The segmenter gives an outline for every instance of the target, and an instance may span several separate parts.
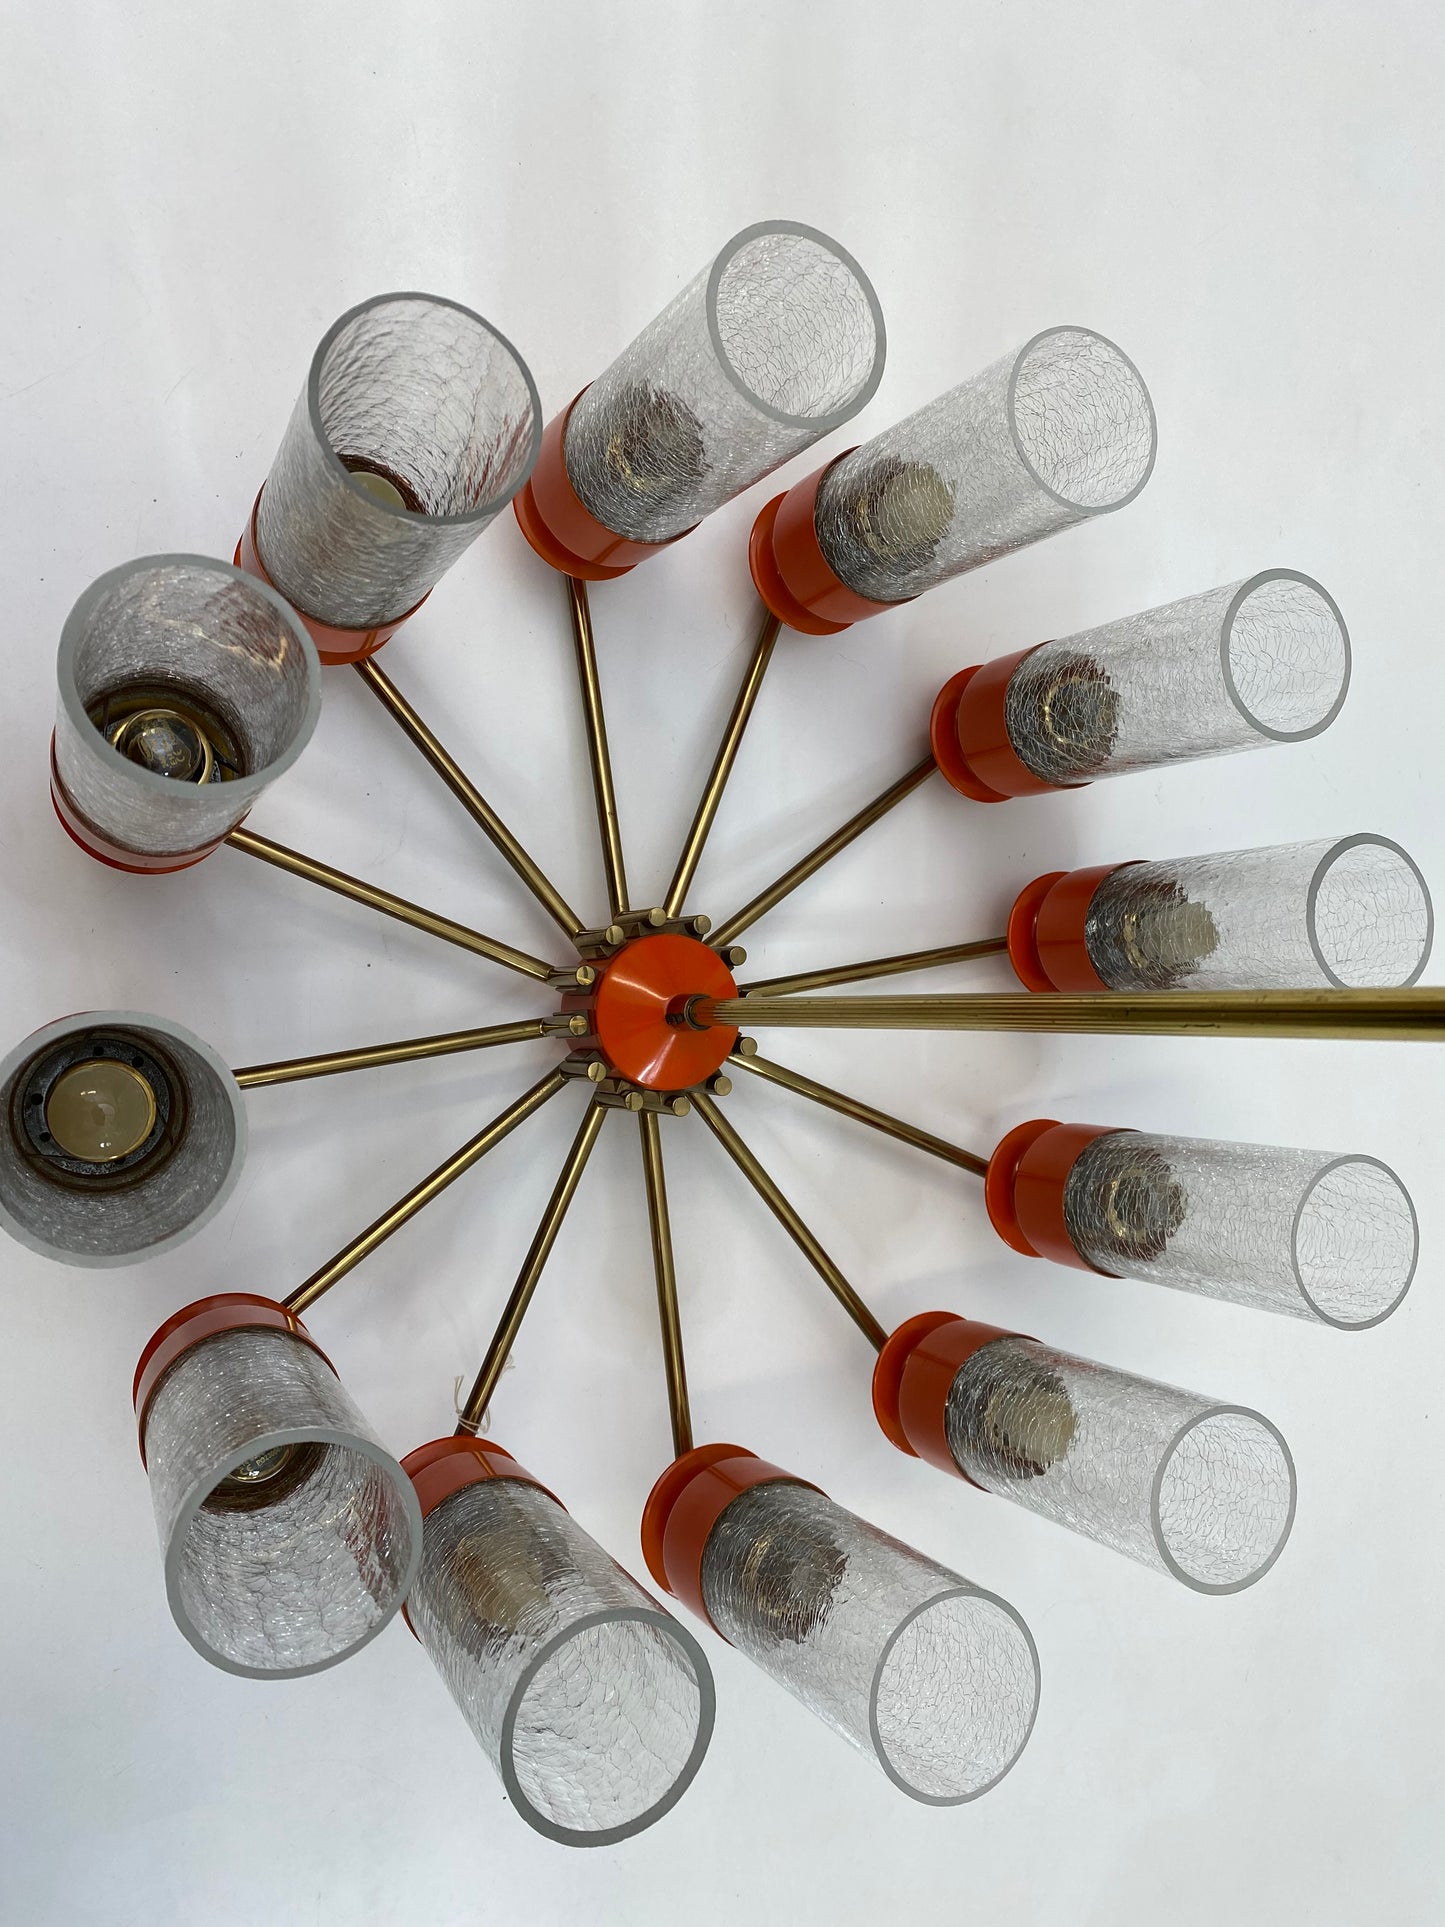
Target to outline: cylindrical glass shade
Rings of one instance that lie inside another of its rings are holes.
[[[877,603],[901,602],[953,576],[1133,499],[1149,477],[1155,457],[1156,425],[1150,396],[1134,365],[1114,344],[1085,328],[1050,329],[831,465],[818,488],[814,516],[816,539],[829,568],[848,589]]]
[[[479,315],[441,297],[409,292],[377,296],[343,315],[323,337],[255,513],[257,549],[267,575],[298,610],[326,625],[361,630],[394,621],[410,612],[521,487],[535,462],[541,434],[540,404],[530,372],[509,341]]]
[[[1107,989],[1122,991],[1228,988],[1409,986],[1421,977],[1434,936],[1431,900],[1420,871],[1398,844],[1370,834],[1351,837],[1120,866],[1100,882],[1088,906],[1083,935],[1091,966]]]
[[[1259,1579],[1276,1559],[1291,1529],[1295,1506],[1294,1461],[1279,1433],[1261,1415],[1056,1351],[1025,1337],[1009,1336],[984,1344],[963,1362],[948,1393],[944,1419],[948,1448],[959,1470],[974,1483],[1207,1593],[1231,1593]]]
[[[21,1243],[60,1262],[91,1268],[135,1263],[181,1244],[220,1210],[238,1180],[246,1146],[246,1119],[241,1093],[230,1071],[207,1043],[180,1025],[147,1013],[108,1009],[66,1018],[30,1034],[0,1064],[0,1225]]]
[[[1115,774],[1314,736],[1333,720],[1345,698],[1351,666],[1348,635],[1336,604],[1317,583],[1291,571],[1275,570],[1047,644],[1028,653],[1011,674],[1003,702],[1008,742],[1023,765],[1046,783],[1065,786]]]
[[[204,853],[235,827],[270,783],[294,762],[310,739],[319,711],[319,665],[314,647],[292,610],[272,590],[227,564],[199,556],[169,555],[138,559],[100,577],[82,595],[65,623],[58,658],[58,708],[53,755],[58,807],[76,819],[71,833],[124,855],[134,852],[138,869]]]
[[[769,221],[736,234],[577,400],[567,422],[563,447],[567,478],[588,514],[628,541],[653,544],[672,539],[853,415],[871,398],[881,377],[885,350],[883,319],[871,286],[859,265],[829,237],[798,224]]]
[[[709,1617],[720,1632],[816,1715],[878,1764],[900,1789],[926,1804],[951,1805],[977,1797],[996,1783],[1017,1759],[1032,1729],[1040,1688],[1035,1643],[1014,1608],[851,1514],[811,1487],[785,1480],[753,1485],[725,1507],[708,1535],[702,1561],[702,1592]]]
[[[1078,1156],[1064,1186],[1063,1209],[1068,1236],[1083,1259],[1102,1272],[1145,1279],[1196,1293],[1352,1329],[1378,1324],[1400,1303],[1413,1277],[1418,1253],[1418,1225],[1410,1196],[1389,1166],[1364,1156],[1173,1137],[1123,1129],[1097,1137]]]
[[[502,1476],[464,1485],[427,1514],[421,1568],[407,1604],[411,1623],[522,1817],[547,1837],[570,1845],[606,1845],[629,1837],[661,1818],[682,1795],[700,1765],[711,1734],[715,1706],[711,1672],[697,1642],[611,1559],[545,1490]]]
[[[205,1658],[227,1671],[258,1678],[294,1677],[332,1666],[373,1639],[399,1608],[412,1582],[421,1548],[421,1515],[411,1483],[371,1431],[326,1361],[303,1339],[282,1329],[223,1330],[185,1350],[159,1381],[144,1417],[143,1445],[164,1561],[168,1599],[179,1629]]]

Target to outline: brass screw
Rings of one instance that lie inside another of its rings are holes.
[[[685,921],[688,928],[694,935],[700,938],[704,936],[712,926],[712,919],[704,914],[697,914],[688,917]]]
[[[603,939],[609,946],[617,947],[623,944],[625,940],[625,932],[619,924],[614,923],[607,926],[602,933]]]
[[[738,968],[747,961],[747,951],[742,945],[730,945],[720,949],[717,953],[723,962],[731,968]]]
[[[580,987],[588,987],[595,982],[597,973],[593,966],[585,963],[577,965],[575,972],[575,979]]]
[[[653,928],[659,928],[669,920],[665,909],[655,906],[645,911],[645,922]]]
[[[691,1109],[690,1099],[685,1095],[680,1094],[668,1100],[668,1108],[673,1115],[680,1117],[688,1115]]]
[[[733,1048],[732,1054],[744,1057],[755,1057],[758,1053],[758,1048],[757,1040],[750,1036],[740,1035]]]
[[[732,1080],[724,1073],[720,1071],[711,1076],[707,1081],[707,1088],[713,1095],[724,1096],[730,1094],[733,1088]]]
[[[586,1074],[589,1080],[595,1083],[603,1081],[608,1076],[607,1067],[601,1058],[597,1058],[588,1063]]]

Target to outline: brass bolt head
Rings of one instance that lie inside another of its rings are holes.
[[[758,1048],[757,1040],[751,1036],[739,1035],[731,1054],[743,1057],[755,1057],[758,1053]]]
[[[720,1071],[711,1076],[707,1081],[707,1088],[713,1095],[724,1096],[730,1094],[733,1088],[732,1080],[724,1073]]]

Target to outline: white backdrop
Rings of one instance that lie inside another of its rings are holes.
[[[113,876],[64,840],[44,790],[55,646],[69,605],[100,570],[163,548],[229,555],[324,327],[371,292],[418,286],[476,305],[521,346],[551,414],[740,226],[790,216],[835,233],[874,277],[891,335],[881,393],[823,455],[884,425],[1047,325],[1077,321],[1118,339],[1146,374],[1161,421],[1158,469],[1139,502],[838,638],[781,644],[691,905],[721,917],[916,758],[931,695],[963,664],[1281,563],[1320,576],[1351,624],[1356,680],[1340,721],[1319,741],[985,811],[932,784],[749,936],[749,975],[992,933],[1018,884],[1045,868],[1373,829],[1400,839],[1441,886],[1440,667],[1442,25],[1435,5],[1219,0],[1214,4],[520,4],[251,0],[250,6],[7,0],[0,8],[0,408],[5,658],[0,957],[5,1045],[62,1011],[121,1004],[169,1012],[239,1063],[535,1012],[521,981],[225,852],[169,880]],[[1356,1337],[1024,1261],[993,1240],[975,1181],[749,1080],[728,1103],[735,1119],[887,1324],[939,1304],[1269,1412],[1293,1444],[1301,1483],[1294,1540],[1262,1585],[1233,1599],[1202,1598],[895,1454],[870,1420],[867,1348],[697,1122],[665,1130],[698,1436],[739,1438],[1017,1604],[1038,1637],[1045,1690],[1032,1745],[999,1790],[952,1812],[917,1807],[716,1639],[717,1737],[697,1783],[665,1823],[618,1849],[568,1854],[525,1829],[404,1626],[327,1675],[270,1688],[209,1670],[170,1625],[128,1400],[135,1354],[163,1315],[212,1289],[285,1291],[539,1073],[546,1045],[254,1094],[251,1159],[234,1200],[191,1246],[137,1270],[83,1274],[0,1250],[0,1918],[23,1927],[611,1922],[1418,1923],[1441,1917],[1442,1559],[1430,1424],[1441,1412],[1439,1064],[1424,1047],[793,1034],[772,1054],[986,1151],[1008,1124],[1038,1114],[1375,1153],[1396,1165],[1417,1196],[1425,1251],[1415,1291],[1391,1323]],[[496,1433],[635,1571],[637,1512],[669,1445],[634,1129],[621,1119],[606,1130],[494,1408]],[[385,665],[585,914],[603,903],[563,597],[504,515],[386,654]],[[453,1379],[473,1370],[574,1127],[571,1100],[556,1103],[317,1307],[312,1326],[396,1451],[450,1428]],[[756,623],[743,553],[761,490],[594,600],[635,902],[663,888]],[[551,928],[355,679],[331,670],[317,740],[253,826],[536,950]],[[1004,986],[994,961],[952,987]]]

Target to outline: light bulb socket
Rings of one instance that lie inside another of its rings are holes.
[[[66,833],[87,855],[111,868],[138,875],[169,874],[194,866],[218,849],[226,840],[224,835],[184,854],[150,853],[133,850],[108,838],[86,818],[66,789],[58,768],[55,733],[52,732],[50,748],[50,795],[55,814]]]
[[[1079,1253],[1068,1234],[1064,1206],[1066,1184],[1079,1156],[1094,1140],[1124,1128],[1036,1119],[1018,1125],[1002,1139],[991,1156],[985,1181],[985,1201],[990,1221],[999,1237],[1017,1253],[1106,1275]]]
[[[282,1331],[311,1348],[334,1373],[334,1366],[297,1316],[275,1301],[250,1293],[215,1294],[186,1306],[167,1319],[149,1339],[140,1356],[133,1381],[133,1399],[142,1464],[146,1462],[145,1439],[146,1423],[152,1399],[169,1370],[192,1348],[219,1334],[244,1328]]]
[[[1026,885],[1016,899],[1008,917],[1007,940],[1010,963],[1025,988],[1037,992],[1097,992],[1109,988],[1095,969],[1086,941],[1087,920],[1092,901],[1101,884],[1125,864],[1112,864],[1044,874]]]
[[[683,538],[688,529],[662,543],[635,542],[618,535],[590,513],[579,498],[567,472],[564,443],[567,423],[581,393],[545,427],[537,462],[527,482],[513,498],[513,510],[521,530],[534,551],[556,571],[586,581],[604,581],[620,577],[645,560]]]
[[[926,1312],[911,1318],[893,1332],[879,1353],[872,1380],[872,1402],[877,1423],[892,1445],[907,1455],[918,1457],[953,1476],[967,1479],[950,1452],[944,1425],[949,1392],[960,1368],[976,1351],[997,1340],[1023,1335],[944,1312]]]
[[[877,602],[856,593],[840,580],[825,559],[817,538],[814,515],[818,489],[833,462],[829,462],[766,504],[755,519],[749,540],[749,566],[757,592],[770,612],[787,627],[809,635],[838,634],[855,623],[897,607],[901,603]],[[834,458],[835,462],[853,452],[850,448]]]
[[[420,610],[430,594],[430,589],[411,608],[394,620],[365,629],[352,629],[326,623],[287,599],[315,646],[321,664],[332,666],[356,663],[374,654],[406,623]],[[284,596],[268,572],[261,557],[257,531],[264,484],[256,498],[251,514],[234,553],[234,566]]]
[[[705,1603],[702,1582],[703,1559],[710,1531],[733,1500],[756,1485],[779,1481],[813,1487],[807,1482],[735,1444],[710,1444],[693,1448],[669,1465],[655,1483],[645,1505],[641,1526],[642,1551],[650,1574],[663,1591],[680,1600],[709,1625],[713,1624]]]
[[[119,1266],[155,1256],[194,1235],[225,1203],[239,1178],[246,1147],[246,1108],[234,1075],[209,1045],[188,1029],[150,1013],[106,1009],[65,1017],[30,1034],[0,1061],[0,1228],[31,1249],[61,1263],[91,1268]],[[154,1128],[143,1144],[94,1164],[83,1148],[51,1134],[48,1092],[57,1071],[94,1060],[126,1067],[149,1089],[156,1108]]]

